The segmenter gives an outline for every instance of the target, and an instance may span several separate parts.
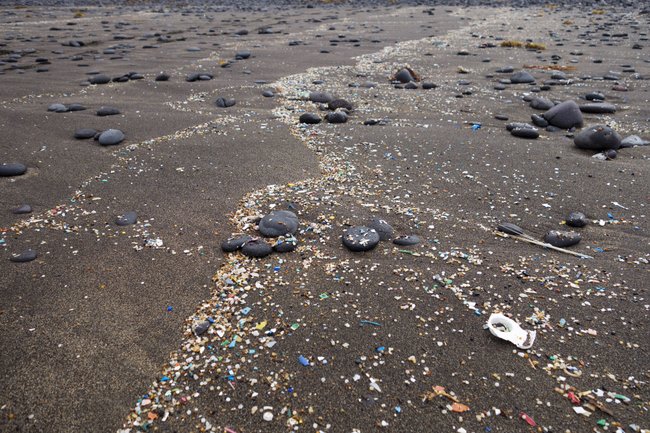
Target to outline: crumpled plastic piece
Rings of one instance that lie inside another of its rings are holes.
[[[523,329],[513,320],[499,313],[492,313],[488,320],[487,326],[491,333],[495,336],[504,340],[509,341],[521,349],[529,349],[533,344],[536,337],[536,331],[527,331]]]

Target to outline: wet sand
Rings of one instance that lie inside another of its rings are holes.
[[[649,429],[648,414],[648,239],[646,217],[648,147],[621,149],[616,160],[601,161],[574,147],[570,131],[542,132],[536,141],[512,137],[496,114],[527,123],[534,111],[521,98],[550,78],[551,66],[562,66],[570,81],[536,94],[553,100],[580,99],[598,89],[619,109],[613,114],[584,114],[585,125],[609,124],[622,134],[649,138],[647,47],[632,49],[633,44],[647,45],[648,15],[635,8],[609,7],[599,11],[541,7],[523,9],[435,7],[362,7],[343,6],[260,11],[145,7],[85,8],[77,19],[70,8],[3,9],[3,56],[25,49],[23,59],[2,65],[1,162],[21,162],[29,167],[25,175],[0,179],[2,263],[0,430],[15,431],[298,431],[504,431],[534,430],[521,416],[522,412],[546,431],[606,431],[596,422],[604,418],[608,431]],[[256,259],[221,252],[219,244],[234,233],[256,234],[256,219],[274,209],[289,209],[299,215],[298,251]],[[550,229],[559,229],[570,211],[583,211],[590,221],[576,250],[595,257],[583,260],[498,235],[494,230],[501,221],[513,221],[538,239]],[[350,253],[339,241],[345,227],[364,224],[374,217],[386,219],[398,234],[417,234],[424,242],[404,249],[385,241],[368,253]],[[482,328],[491,312],[510,313],[525,329],[537,329],[537,341],[528,351],[499,340]],[[327,110],[308,100],[309,91],[326,91],[355,105],[346,124],[300,125],[297,118],[307,111],[324,116]],[[125,142],[104,148],[92,140],[75,140],[72,132],[81,127],[124,130]],[[390,76],[407,65],[436,89],[395,89]],[[496,91],[499,67],[529,70],[537,84],[513,84]],[[115,77],[136,70],[144,79],[81,87],[92,71]],[[590,406],[587,393],[580,403],[592,416],[577,415],[567,394],[589,391],[611,413]],[[545,43],[546,50],[502,47],[500,39]],[[12,264],[9,257],[28,248],[38,251],[36,261]],[[116,215],[136,210],[139,222],[125,227],[115,225]],[[48,105],[82,103],[86,111],[51,113]],[[188,74],[203,71],[215,74],[211,81],[185,82]],[[198,338],[192,331],[198,320],[212,319],[209,331]],[[105,105],[118,107],[122,114],[98,118],[94,111]],[[46,73],[29,66],[37,56],[50,58]],[[213,103],[219,97],[236,98],[236,106],[221,109]],[[251,50],[252,57],[223,66],[240,50]],[[14,215],[10,208],[31,203],[33,214]],[[61,46],[68,40],[85,40],[84,47]],[[161,70],[171,75],[168,82],[153,81]],[[435,395],[436,385],[454,396]],[[157,33],[169,36],[173,42],[159,42]],[[470,409],[461,414],[453,399]],[[618,81],[601,78],[619,72]],[[260,95],[273,88],[275,98]]]

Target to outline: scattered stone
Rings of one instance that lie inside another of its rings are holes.
[[[392,238],[394,231],[391,225],[383,219],[375,218],[370,221],[368,227],[376,231],[382,241],[390,240]]]
[[[537,114],[532,114],[531,117],[532,122],[537,126],[543,128],[547,127],[549,124],[547,120],[542,116]]]
[[[262,96],[270,98],[275,96],[275,93],[271,90],[265,90],[262,92]]]
[[[19,163],[0,163],[0,176],[5,177],[22,175],[27,171],[27,167],[23,164]]]
[[[68,110],[68,109],[64,104],[58,103],[54,103],[50,105],[49,105],[47,110],[53,112],[60,113],[69,111]]]
[[[90,84],[99,85],[108,84],[111,80],[111,78],[106,75],[102,74],[92,76],[89,80]]]
[[[602,94],[598,92],[591,92],[587,94],[586,94],[585,98],[590,101],[603,101],[605,100],[605,96]]]
[[[328,107],[330,110],[345,109],[350,111],[354,110],[352,104],[347,101],[343,99],[336,99],[334,100],[333,100],[328,103]]]
[[[272,247],[268,243],[261,239],[252,239],[244,244],[241,249],[242,254],[248,257],[258,258],[262,258],[267,256],[273,252]]]
[[[563,248],[575,245],[581,241],[581,236],[579,233],[571,231],[566,231],[550,230],[544,237],[544,242],[557,247]]]
[[[566,219],[566,225],[572,227],[583,227],[587,225],[588,221],[586,217],[583,213],[579,212],[571,212]]]
[[[277,211],[273,211],[262,218],[259,224],[259,230],[262,235],[266,237],[277,237],[289,234],[294,234],[297,230],[299,222],[295,213],[285,210],[281,210]]]
[[[539,137],[539,131],[535,128],[515,128],[510,131],[511,135],[512,135],[516,137],[530,139],[535,139]]]
[[[162,72],[155,77],[155,81],[161,82],[162,81],[168,81],[170,77],[170,75],[166,73]]]
[[[247,59],[251,57],[251,52],[247,50],[240,50],[242,51],[238,51],[235,55],[235,59],[240,60],[242,60]]]
[[[12,213],[15,214],[27,214],[32,212],[32,207],[28,204],[24,204],[22,205],[12,209]]]
[[[610,127],[605,125],[596,125],[583,130],[575,136],[574,141],[576,147],[583,149],[601,151],[620,148],[622,139],[620,135]]]
[[[202,321],[197,321],[194,326],[193,331],[196,336],[200,336],[204,334],[209,328],[211,326],[211,322],[207,320],[200,320]]]
[[[342,236],[342,243],[350,250],[355,252],[368,251],[376,247],[380,240],[380,236],[375,230],[368,227],[360,226],[354,226],[347,229]]]
[[[128,211],[122,215],[118,216],[115,221],[116,225],[121,226],[125,226],[135,224],[137,221],[137,213],[133,211]]]
[[[18,254],[12,254],[10,258],[10,261],[14,262],[19,263],[29,262],[35,260],[37,257],[37,252],[31,249],[30,249]]]
[[[609,114],[614,113],[618,110],[615,105],[607,103],[593,103],[591,104],[586,104],[580,105],[580,110],[585,113],[602,114]]]
[[[338,112],[328,113],[326,116],[326,120],[330,123],[346,123],[348,119],[348,117],[346,113],[341,111],[336,111]]]
[[[539,97],[537,97],[532,99],[530,103],[530,107],[539,110],[548,110],[554,106],[555,104],[550,100],[545,98]]]
[[[414,81],[419,81],[419,77],[412,69],[408,68],[401,68],[392,78],[393,81],[397,81],[403,83],[408,83]]]
[[[104,131],[99,135],[98,140],[100,145],[107,146],[112,145],[116,145],[122,142],[126,138],[123,132],[117,129],[109,129]]]
[[[645,146],[650,144],[650,141],[642,139],[642,138],[636,135],[632,135],[625,137],[621,142],[621,148],[626,148],[638,146]]]
[[[297,239],[292,236],[290,237],[280,237],[273,246],[273,250],[280,253],[290,252],[294,251],[297,247],[298,243]]]
[[[400,246],[410,246],[418,244],[421,242],[420,238],[416,235],[402,235],[394,239],[393,238],[393,243]]]
[[[220,97],[215,101],[216,106],[222,108],[226,108],[234,106],[236,103],[235,99]]]
[[[521,71],[514,73],[510,78],[510,82],[513,84],[523,84],[534,83],[535,79],[531,74],[526,71]]]
[[[92,128],[81,128],[74,131],[74,138],[79,139],[87,139],[95,137],[98,131]]]
[[[438,85],[430,82],[423,82],[422,85],[422,89],[425,90],[434,89],[438,87]]]
[[[120,110],[114,107],[106,106],[104,106],[99,109],[96,113],[96,115],[101,117],[115,115],[120,114]]]
[[[321,122],[322,121],[321,117],[314,113],[305,113],[300,116],[299,121],[300,123],[311,124],[317,124]]]
[[[250,235],[243,235],[241,236],[232,237],[226,240],[221,243],[221,247],[222,251],[227,253],[234,252],[242,248],[245,243],[253,239]]]
[[[542,115],[549,123],[551,125],[564,129],[569,129],[573,127],[581,127],[583,124],[583,117],[579,107],[575,101],[571,100],[567,100],[553,107]]]
[[[309,96],[309,100],[316,103],[329,103],[329,102],[334,100],[334,98],[330,93],[326,92],[310,92]]]

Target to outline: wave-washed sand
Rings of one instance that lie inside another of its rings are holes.
[[[0,431],[320,432],[637,432],[650,430],[648,287],[648,146],[650,136],[648,10],[638,5],[434,6],[328,3],[263,8],[242,5],[3,6],[0,10],[0,171],[0,344]],[[258,237],[260,218],[278,210],[294,212],[299,224],[292,237],[262,238],[245,249],[298,247],[258,258],[221,250],[221,243],[240,234]],[[551,230],[578,232],[582,241],[566,249],[593,257],[585,260],[496,230],[503,221],[516,224],[538,242]],[[493,336],[484,326],[492,313],[504,313],[537,337],[527,350]],[[352,252],[342,245],[341,236],[350,227],[373,225],[387,238],[367,252]],[[571,212],[583,212],[587,226],[574,228],[564,223]],[[399,246],[391,240],[408,236],[421,242]]]

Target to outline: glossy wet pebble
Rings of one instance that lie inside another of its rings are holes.
[[[410,246],[418,244],[421,242],[420,238],[416,235],[403,235],[393,239],[393,243],[399,246]]]
[[[32,207],[28,204],[24,204],[22,205],[12,209],[12,213],[15,214],[27,214],[32,212]]]
[[[117,217],[115,223],[119,226],[125,226],[135,224],[137,221],[137,213],[133,211],[128,211],[130,212],[125,212],[124,214]]]
[[[74,131],[74,138],[79,139],[87,139],[92,138],[96,135],[98,131],[94,129],[90,128],[81,128]]]
[[[605,125],[594,125],[583,130],[575,136],[574,141],[576,147],[583,149],[601,151],[612,149],[616,150],[620,147],[622,139],[620,135],[610,127]]]
[[[273,249],[267,242],[261,239],[254,239],[247,242],[242,246],[241,251],[244,255],[248,257],[259,258],[265,257],[272,253]]]
[[[544,242],[545,242],[554,246],[562,248],[568,247],[576,244],[580,242],[581,236],[579,233],[571,231],[566,231],[550,230],[544,237]]]
[[[232,237],[226,240],[221,243],[221,247],[222,251],[228,253],[236,251],[242,248],[244,244],[252,239],[252,237],[248,235],[238,236]]]
[[[12,254],[10,258],[10,261],[14,262],[19,263],[29,262],[35,260],[37,257],[37,252],[31,249],[29,249],[21,253],[16,254]]]
[[[583,117],[579,107],[575,101],[571,100],[567,100],[553,107],[543,114],[543,117],[548,121],[550,125],[565,129],[569,129],[573,127],[581,127],[583,124]]]
[[[513,128],[510,132],[513,136],[521,138],[534,139],[538,138],[539,136],[539,132],[537,129],[533,128]]]
[[[393,237],[394,229],[386,220],[378,218],[373,218],[368,225],[369,228],[373,229],[379,234],[380,240],[384,241],[389,240]]]
[[[0,176],[6,177],[11,176],[18,176],[23,174],[27,171],[27,167],[23,164],[19,163],[0,163]]]
[[[300,123],[311,124],[317,124],[321,122],[322,120],[320,116],[314,113],[305,113],[300,116],[299,121]]]
[[[100,145],[107,146],[112,145],[116,145],[123,141],[125,137],[123,132],[119,130],[115,129],[109,129],[102,132],[99,136],[98,140]]]
[[[299,224],[296,214],[290,211],[282,210],[278,211],[273,211],[262,218],[259,224],[259,230],[262,235],[266,237],[276,237],[288,234],[292,234],[296,232]]]
[[[566,219],[566,225],[572,227],[583,227],[587,225],[588,221],[586,217],[583,213],[579,212],[571,212]]]
[[[375,230],[368,227],[360,226],[354,226],[349,228],[343,233],[342,240],[343,245],[351,251],[357,252],[368,251],[376,247],[380,240],[380,236]]]

